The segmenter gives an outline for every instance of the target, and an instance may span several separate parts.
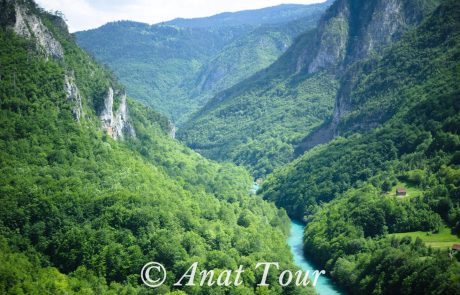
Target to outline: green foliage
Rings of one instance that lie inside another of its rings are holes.
[[[55,267],[42,267],[40,262],[41,258],[39,254],[32,251],[25,253],[15,253],[8,247],[6,241],[2,238],[0,244],[0,280],[0,290],[2,294],[43,294],[47,293],[58,294],[126,294],[135,292],[135,288],[115,283],[108,286],[103,278],[97,276],[92,272],[83,267],[81,267],[71,275],[67,276],[61,273]]]
[[[440,230],[434,233],[430,232],[417,231],[413,232],[408,232],[396,233],[389,236],[396,236],[394,237],[402,238],[409,237],[415,241],[415,240],[419,239],[424,242],[424,244],[430,247],[437,248],[451,249],[452,245],[460,243],[460,238],[456,235],[452,234],[452,230],[444,225]]]
[[[307,221],[305,236],[305,252],[320,265],[325,265],[337,282],[354,294],[459,294],[460,274],[458,261],[444,249],[435,249],[426,246],[441,244],[424,244],[423,239],[411,239],[410,232],[430,232],[447,231],[443,224],[447,224],[450,238],[460,228],[459,167],[457,152],[460,148],[460,135],[458,125],[460,82],[458,75],[460,42],[459,21],[460,5],[455,1],[445,1],[418,29],[408,33],[400,42],[385,50],[382,57],[373,57],[352,66],[346,76],[354,75],[358,83],[351,88],[349,112],[339,124],[339,131],[348,137],[340,137],[329,143],[312,149],[290,164],[274,172],[261,187],[263,197],[287,209],[290,216]],[[394,196],[393,188],[401,181],[407,182],[410,196],[402,198]],[[382,125],[369,131],[377,123]]]
[[[458,294],[460,279],[458,261],[450,259],[447,250],[435,250],[425,247],[420,239],[413,241],[403,235],[396,237],[385,233],[399,231],[410,231],[415,228],[427,231],[437,229],[440,225],[440,219],[421,198],[407,202],[394,198],[384,198],[379,194],[379,190],[371,186],[366,186],[356,190],[351,190],[323,207],[310,219],[305,232],[305,252],[312,257],[321,265],[325,265],[331,272],[334,279],[353,294],[431,294],[439,292],[439,294]]]
[[[231,13],[227,12],[221,13],[213,16],[200,18],[188,19],[178,18],[166,23],[178,26],[192,28],[228,27],[241,26],[247,26],[258,27],[266,25],[274,25],[302,18],[307,18],[314,15],[324,10],[326,6],[330,5],[331,0],[330,0],[325,3],[320,3],[311,5],[291,4],[286,4],[258,9],[241,11]]]
[[[212,100],[179,130],[178,136],[190,146],[212,159],[229,160],[246,166],[257,177],[264,177],[293,158],[293,150],[301,149],[303,137],[316,133],[322,125],[328,125],[341,114],[332,113],[333,108],[348,110],[348,102],[338,103],[352,80],[356,79],[366,85],[366,80],[352,71],[343,77],[352,63],[369,55],[380,53],[385,45],[399,38],[411,25],[419,23],[425,14],[433,10],[435,1],[401,1],[399,9],[389,7],[385,9],[387,1],[337,1],[325,12],[316,29],[306,33],[296,40],[291,48],[273,65],[230,89],[219,94]],[[317,136],[319,142],[327,142],[335,133],[335,128]],[[372,120],[379,120],[375,113],[362,113]],[[398,21],[393,28],[386,28],[387,23]],[[387,19],[386,24],[379,28],[382,19]],[[389,20],[399,14],[401,20]],[[366,64],[368,72],[375,69]],[[263,115],[258,114],[263,107]]]
[[[84,32],[76,33],[80,45],[89,51],[101,62],[111,67],[127,88],[129,95],[142,101],[175,119],[189,107],[183,105],[186,100],[181,97],[187,94],[182,85],[189,77],[194,77],[204,61],[233,39],[243,34],[243,28],[239,27],[220,29],[184,28],[163,24],[152,26],[145,24],[130,22],[118,22],[108,24],[98,29]],[[176,102],[172,98],[183,99]]]
[[[402,115],[416,104],[435,95],[452,92],[458,82],[459,65],[458,61],[460,24],[456,21],[459,15],[456,7],[448,12],[446,6],[442,6],[416,29],[409,32],[397,44],[386,49],[381,58],[377,57],[355,64],[343,79],[344,88],[348,87],[352,89],[348,94],[347,109],[352,110],[344,115],[338,127],[340,133],[348,135],[353,132],[365,130],[382,123],[395,116],[400,120]],[[353,80],[357,83],[351,83],[352,87],[347,86],[347,80]]]
[[[288,166],[282,168],[269,178],[262,188],[265,197],[288,209],[291,215],[301,219],[307,207],[321,201],[329,201],[350,188],[358,185],[364,181],[371,181],[376,187],[389,186],[398,175],[402,179],[412,178],[411,174],[425,172],[418,176],[421,186],[429,187],[437,183],[441,177],[428,176],[429,172],[440,173],[439,166],[443,164],[448,165],[454,152],[459,148],[458,128],[454,127],[459,110],[458,97],[460,82],[456,73],[460,63],[454,57],[458,55],[460,37],[456,26],[448,23],[442,30],[452,31],[451,39],[434,47],[422,43],[442,29],[438,26],[432,26],[433,20],[446,9],[442,7],[418,30],[387,51],[388,55],[382,56],[382,66],[373,67],[374,60],[368,62],[369,66],[362,67],[376,70],[361,74],[361,89],[368,89],[362,96],[362,104],[356,105],[341,125],[346,127],[352,114],[358,114],[361,119],[353,122],[353,126],[362,125],[366,126],[368,122],[364,117],[381,118],[390,114],[386,106],[391,106],[395,112],[382,127],[360,134],[355,133],[347,138],[338,138],[329,144],[311,150]],[[399,65],[403,62],[417,64],[428,69],[437,69],[429,75],[430,79],[420,78],[407,68]],[[393,73],[410,81],[399,86],[384,84],[380,81],[393,80]],[[451,9],[451,14],[458,13],[458,9]],[[422,57],[431,54],[430,61]],[[374,106],[371,112],[367,105]],[[410,53],[412,58],[405,56]],[[369,86],[378,84],[380,87]]]
[[[97,115],[108,87],[123,90],[111,73],[78,48],[57,17],[41,12],[32,2],[26,1],[65,49],[63,60],[45,60],[32,42],[19,37],[3,26],[10,25],[11,9],[1,12],[0,47],[0,276],[0,294],[33,293],[144,294],[150,291],[140,284],[139,271],[147,261],[160,261],[168,270],[168,283],[155,292],[183,294],[288,294],[311,293],[311,289],[283,289],[276,284],[268,288],[255,286],[261,271],[253,271],[256,261],[279,261],[282,268],[294,268],[285,240],[290,225],[286,213],[258,196],[248,196],[252,178],[244,168],[208,160],[168,136],[170,121],[137,102],[128,99],[131,120],[136,130],[136,137],[117,142],[101,131]],[[307,32],[272,66],[214,97],[181,131],[181,138],[204,155],[250,167],[252,175],[263,176],[290,161],[293,150],[303,137],[331,116],[337,87],[351,76],[348,112],[341,120],[337,130],[344,136],[312,150],[268,177],[261,189],[262,196],[287,210],[291,216],[306,221],[305,252],[327,269],[340,284],[353,294],[458,294],[460,279],[458,257],[449,257],[447,251],[427,247],[419,232],[432,232],[435,239],[460,233],[460,176],[459,33],[460,5],[453,0],[447,0],[425,23],[381,54],[351,65],[342,81],[324,72],[311,75],[296,71],[299,55],[311,42],[314,31]],[[298,24],[261,27],[248,33],[242,24],[228,27],[204,28],[217,19],[205,19],[188,27],[166,24],[151,27],[132,23],[116,23],[102,28],[111,32],[102,40],[101,54],[123,62],[116,66],[130,74],[155,75],[156,91],[169,89],[180,98],[184,89],[218,91],[236,83],[281,52],[279,45],[288,41],[285,30],[296,32]],[[173,283],[195,261],[200,262],[200,269],[246,268],[244,287],[230,289],[189,287],[174,290]],[[75,121],[64,90],[64,75],[73,75],[82,95],[84,115],[80,123]],[[411,195],[399,199],[391,193],[399,183],[406,183]],[[130,59],[125,59],[126,45],[138,34],[148,36],[134,44]],[[208,80],[229,65],[238,75]],[[145,77],[141,84],[129,84],[144,94],[154,90],[143,88],[153,80]],[[162,58],[154,65],[138,61],[151,56],[152,51]],[[116,39],[110,33],[122,38],[118,47],[107,52],[105,45]],[[189,72],[200,81],[179,83],[179,77]],[[431,5],[437,1],[414,1],[404,5]],[[173,55],[172,47],[177,48],[184,56]],[[242,57],[234,65],[227,58]],[[355,8],[363,1],[352,1]],[[194,108],[178,110],[185,113]]]
[[[262,73],[260,78],[256,76],[224,92],[224,101],[216,103],[212,102],[183,128],[179,130],[178,136],[191,147],[206,156],[218,160],[228,160],[247,167],[256,178],[266,176],[277,167],[288,163],[292,158],[294,148],[305,135],[331,115],[334,103],[334,94],[336,90],[336,82],[332,76],[325,74],[310,76],[303,74],[293,74],[289,79],[278,81],[273,81],[270,73],[279,70],[279,64],[275,64],[267,70],[268,74]]]
[[[221,269],[241,264],[251,270],[260,259],[280,261],[282,268],[294,268],[285,239],[290,226],[286,214],[260,198],[248,195],[252,180],[246,171],[231,164],[220,164],[207,160],[168,136],[169,123],[166,118],[133,101],[128,101],[130,114],[138,137],[116,142],[101,131],[96,109],[101,96],[109,86],[119,87],[111,75],[76,46],[63,28],[54,25],[54,16],[35,11],[66,50],[63,60],[47,60],[35,50],[33,42],[19,37],[8,28],[0,27],[0,204],[0,294],[78,293],[83,294],[145,294],[149,291],[140,282],[140,268],[149,261],[159,261],[168,269],[168,285],[159,289],[160,294],[175,290],[172,285],[193,261],[200,261],[201,267]],[[69,73],[74,74],[83,99],[84,116],[79,124],[73,117],[71,101],[67,100],[64,85],[64,76]],[[256,281],[248,279],[240,290],[252,295]],[[187,293],[208,294],[213,288],[184,288]],[[280,286],[274,285],[267,291],[271,294],[282,294]],[[230,295],[238,290],[227,290]],[[247,277],[255,276],[248,271]]]
[[[258,10],[219,15],[207,18],[191,19],[179,19],[151,26],[145,24],[130,22],[119,22],[107,24],[98,29],[75,33],[79,44],[93,54],[98,60],[107,65],[115,72],[127,89],[129,95],[165,114],[177,124],[184,123],[189,116],[200,108],[211,98],[219,92],[232,86],[273,63],[292,43],[296,37],[308,28],[315,26],[320,15],[329,4],[324,3],[312,5],[284,5]]]

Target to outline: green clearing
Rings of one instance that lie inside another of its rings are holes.
[[[406,183],[408,182],[399,181],[389,192],[385,193],[385,196],[396,197],[403,199],[406,198],[412,198],[417,196],[421,196],[423,191],[419,187]],[[402,188],[406,189],[406,196],[397,196],[396,193],[396,189],[398,188]]]
[[[460,244],[460,238],[457,236],[451,233],[451,229],[447,226],[443,226],[438,233],[434,233],[419,231],[412,232],[400,233],[391,234],[390,236],[394,236],[398,238],[411,237],[414,241],[418,237],[426,244],[424,245],[430,246],[434,248],[450,248],[454,244]]]

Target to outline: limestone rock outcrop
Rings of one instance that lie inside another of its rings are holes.
[[[104,106],[102,110],[99,115],[100,121],[101,119],[102,126],[112,138],[117,140],[122,139],[126,136],[136,137],[135,130],[129,119],[128,108],[125,93],[115,93],[113,88],[109,87],[108,91],[104,99]],[[113,108],[114,102],[114,97],[118,97],[120,100],[120,104],[118,109],[114,112]]]

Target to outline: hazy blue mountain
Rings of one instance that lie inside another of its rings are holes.
[[[208,17],[192,19],[179,18],[166,22],[168,24],[191,28],[202,27],[200,28],[221,27],[230,27],[243,25],[257,27],[263,25],[269,25],[285,23],[297,19],[302,18],[318,11],[322,11],[326,5],[330,5],[333,1],[330,0],[324,3],[310,5],[288,4],[283,4],[278,6],[265,8],[254,10],[250,10],[238,12],[227,12]]]
[[[118,76],[130,95],[144,102],[167,115],[175,122],[182,122],[220,91],[230,87],[273,63],[292,43],[295,38],[309,28],[313,28],[329,3],[323,3],[312,5],[284,5],[257,10],[222,14],[207,18],[175,20],[151,26],[146,24],[127,22],[110,23],[97,29],[76,33],[78,43],[94,55],[96,59],[107,65]]]

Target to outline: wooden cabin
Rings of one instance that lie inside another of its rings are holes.
[[[396,195],[399,196],[406,196],[407,194],[407,192],[405,188],[397,188],[396,191]]]

